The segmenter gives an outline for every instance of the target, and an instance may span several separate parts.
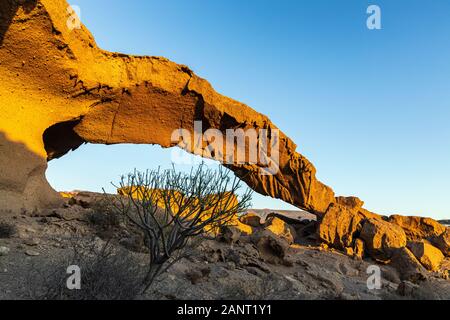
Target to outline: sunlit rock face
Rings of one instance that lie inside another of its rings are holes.
[[[203,131],[213,128],[223,132],[230,128],[253,129],[263,129],[273,132],[278,129],[267,117],[241,103],[216,93],[208,82],[198,77],[187,67],[159,57],[140,57],[108,52],[98,48],[92,36],[84,26],[73,28],[68,21],[68,3],[63,0],[28,0],[21,1],[5,0],[0,3],[0,95],[1,99],[0,138],[0,203],[3,209],[30,211],[58,205],[61,198],[48,184],[45,178],[46,161],[59,157],[87,142],[106,144],[128,143],[145,144],[157,144],[167,148],[175,145],[171,138],[173,131],[182,128],[193,132],[194,121],[201,121]],[[315,167],[304,157],[296,152],[296,144],[280,131],[278,171],[271,175],[260,175],[261,164],[242,164],[234,162],[226,165],[252,188],[262,194],[281,199],[300,208],[322,215],[335,200],[333,190],[317,180]]]

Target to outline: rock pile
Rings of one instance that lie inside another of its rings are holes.
[[[426,271],[438,271],[446,256],[449,257],[449,229],[431,218],[410,217],[395,215],[388,217],[377,215],[362,208],[363,202],[356,198],[341,198],[331,205],[320,221],[314,222],[315,238],[323,248],[331,248],[336,249],[356,259],[368,258],[384,264],[389,264],[401,271],[406,281],[425,277]],[[301,242],[304,236],[301,231],[306,223],[302,221],[293,222],[291,219],[273,215],[264,221],[256,214],[250,212],[240,218],[240,222],[251,228],[253,237],[259,239],[255,242],[259,248],[271,250],[282,258],[288,247]]]

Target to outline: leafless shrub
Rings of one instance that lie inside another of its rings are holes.
[[[88,219],[90,223],[93,227],[97,235],[101,238],[105,240],[110,240],[118,236],[122,233],[123,229],[127,229],[124,224],[125,220],[123,215],[119,214],[112,205],[110,199],[113,196],[109,195],[105,195],[104,197],[99,198],[93,203],[91,205],[92,212],[88,215]]]
[[[5,239],[13,237],[17,232],[17,230],[16,226],[10,223],[4,222],[0,222],[0,239]]]
[[[89,221],[94,225],[103,229],[110,229],[119,226],[123,221],[123,216],[117,213],[109,198],[111,198],[110,194],[105,196],[92,204],[93,212],[89,216]]]
[[[182,257],[191,239],[208,233],[213,234],[224,225],[232,222],[236,215],[246,210],[250,205],[251,191],[247,190],[239,199],[234,195],[241,187],[241,181],[234,176],[233,180],[221,166],[218,170],[205,169],[204,163],[196,169],[192,169],[189,173],[177,172],[174,167],[170,170],[161,170],[141,172],[137,171],[122,178],[117,187],[121,194],[113,202],[118,212],[125,216],[143,231],[145,235],[149,258],[144,292],[148,290],[156,278]]]
[[[225,284],[222,288],[222,293],[221,300],[260,300],[283,299],[292,299],[293,286],[291,282],[281,276],[273,274],[269,274],[264,276],[256,278],[252,281],[252,285],[247,285]]]
[[[142,278],[144,273],[137,260],[124,249],[113,245],[109,241],[102,245],[90,240],[88,246],[82,245],[82,241],[78,239],[72,241],[72,253],[53,262],[48,261],[41,265],[34,265],[26,280],[27,296],[32,299],[45,300],[128,300],[135,299],[142,290]],[[67,283],[68,276],[67,268],[73,265],[79,266],[81,273],[81,289],[68,290]]]

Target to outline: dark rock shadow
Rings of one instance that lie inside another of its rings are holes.
[[[50,127],[44,131],[43,138],[45,149],[48,155],[47,159],[48,161],[62,157],[70,151],[74,151],[83,144],[87,142],[79,136],[73,129],[80,123],[81,119],[74,120],[58,123]]]

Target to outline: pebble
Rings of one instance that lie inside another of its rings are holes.
[[[35,238],[30,238],[32,239],[28,239],[24,241],[24,245],[25,244],[28,246],[37,246],[40,242],[40,240]]]
[[[40,254],[39,252],[32,250],[29,250],[25,251],[25,254],[29,256],[39,256]]]
[[[0,256],[4,256],[9,255],[7,254],[11,251],[10,250],[8,247],[0,246]]]

